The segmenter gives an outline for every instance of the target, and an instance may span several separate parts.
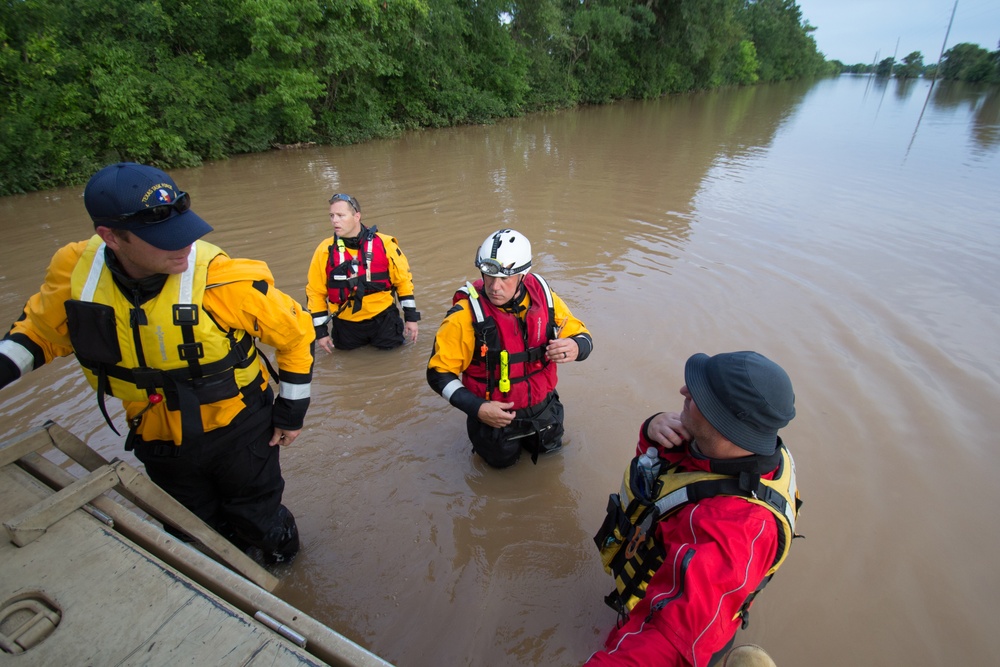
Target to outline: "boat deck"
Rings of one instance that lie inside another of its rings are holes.
[[[194,548],[174,541],[154,524],[121,507],[119,523],[137,522],[132,531],[156,531],[158,541],[169,546],[175,561],[178,555],[209,573],[209,579],[235,582],[236,600],[247,600],[250,607],[266,609],[268,617],[258,617],[224,599],[116,530],[113,519],[93,506],[113,509],[106,503],[115,502],[99,490],[100,502],[83,509],[55,510],[56,518],[39,530],[37,517],[58,504],[59,496],[73,495],[68,487],[57,493],[16,463],[0,466],[0,516],[10,538],[0,540],[0,664],[49,665],[351,665],[361,667],[386,666],[386,662],[278,600],[267,591],[226,569]],[[301,625],[302,634],[272,617],[282,616]],[[286,636],[279,635],[272,627],[286,630]]]

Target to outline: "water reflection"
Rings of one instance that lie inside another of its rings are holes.
[[[408,134],[397,140],[246,156],[174,174],[216,230],[210,239],[232,254],[267,260],[280,287],[302,299],[307,264],[317,241],[329,234],[326,200],[333,189],[359,197],[368,222],[398,238],[414,269],[418,305],[423,313],[420,341],[390,354],[361,350],[317,358],[308,427],[284,454],[287,505],[296,513],[304,541],[303,553],[283,575],[280,595],[401,667],[446,664],[579,665],[599,646],[615,615],[601,602],[611,586],[591,541],[634,445],[639,424],[656,410],[677,409],[684,359],[692,353],[754,348],[781,362],[795,382],[799,415],[789,428],[806,502],[800,528],[807,534],[758,603],[744,640],[764,644],[780,664],[997,664],[1000,658],[988,624],[1000,586],[991,568],[1000,551],[990,509],[1000,503],[995,435],[1000,428],[1000,296],[1000,248],[996,89],[935,89],[914,137],[930,82],[893,83],[847,76],[815,83],[753,87],[538,115],[497,124]],[[471,455],[462,415],[427,388],[424,375],[433,333],[461,282],[473,276],[472,255],[489,230],[513,225],[533,241],[536,268],[593,331],[596,347],[589,361],[559,371],[568,432],[563,453],[501,472],[483,469]],[[0,318],[10,322],[39,283],[54,249],[89,233],[78,188],[0,199]],[[43,368],[0,393],[0,434],[8,436],[53,417],[96,444],[105,456],[128,456],[98,414],[92,393],[70,359]],[[928,545],[964,544],[949,553],[947,569]],[[840,641],[838,656],[829,656],[830,636]]]
[[[896,78],[895,80],[895,88],[894,93],[897,98],[904,100],[917,89],[920,88],[921,80],[909,78],[901,79]]]
[[[984,151],[996,146],[1000,135],[1000,100],[1000,88],[995,85],[973,84],[963,82],[938,80],[933,82],[926,79],[891,79],[884,77],[868,77],[871,89],[879,96],[879,104],[876,110],[876,118],[881,108],[886,93],[891,87],[893,96],[902,103],[911,102],[913,97],[927,91],[924,103],[928,103],[939,111],[959,112],[974,119],[969,126],[971,137],[978,149]],[[919,131],[925,113],[922,108],[911,136],[911,146]]]
[[[996,147],[1000,136],[1000,87],[995,85],[991,86],[948,81],[939,83],[931,99],[933,104],[943,110],[968,114],[972,119],[970,126],[971,138],[979,149],[986,150]]]
[[[966,111],[973,111],[978,105],[981,98],[988,89],[984,86],[952,81],[942,81],[940,86],[936,87],[932,99],[935,106],[942,110],[956,111],[966,106]]]
[[[1000,87],[994,86],[986,91],[973,116],[972,135],[978,146],[984,149],[995,148],[1000,142]]]

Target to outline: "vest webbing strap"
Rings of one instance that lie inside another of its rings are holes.
[[[141,389],[152,389],[165,386],[165,378],[182,382],[193,378],[189,368],[166,370],[151,368],[136,368],[132,369],[116,366],[93,363],[81,358],[80,363],[94,372],[98,372],[101,366],[106,366],[106,375],[135,385]],[[200,365],[201,377],[206,377],[233,368],[243,368],[256,355],[252,337],[248,334],[236,342],[224,358],[211,363]]]
[[[778,491],[760,482],[759,476],[741,472],[739,477],[695,482],[674,491],[655,502],[655,520],[667,514],[677,507],[689,502],[696,502],[719,495],[737,496],[747,498],[755,498],[765,503],[781,516],[788,517],[788,503]],[[778,543],[772,567],[779,562],[785,550],[786,542],[785,532],[780,520],[775,516],[778,526],[777,537]]]
[[[372,294],[392,290],[384,284],[391,283],[391,276],[388,270],[374,273],[369,271],[374,255],[373,249],[378,227],[367,228],[362,225],[358,241],[358,253],[356,259],[352,260],[346,251],[346,246],[342,238],[336,237],[335,244],[329,247],[329,264],[330,270],[326,287],[340,289],[341,303],[337,311],[331,316],[338,317],[348,303],[353,303],[352,314],[361,311],[363,298],[367,294]],[[334,275],[333,269],[345,263],[349,265],[343,276]],[[355,260],[359,266],[358,274],[349,276],[350,266]],[[334,264],[335,245],[337,251],[345,260],[339,264]]]
[[[787,502],[776,490],[760,482],[758,476],[741,473],[740,478],[729,478],[713,480],[705,480],[692,483],[674,491],[660,499],[655,504],[658,516],[664,516],[680,505],[690,502],[697,502],[701,500],[719,495],[726,495],[746,497],[754,497],[766,503],[783,515],[786,514]],[[757,477],[755,486],[750,478]]]
[[[100,411],[106,422],[115,434],[121,436],[120,432],[116,429],[110,417],[106,407],[105,398],[107,391],[108,379],[108,375],[106,371],[107,365],[101,365],[96,373],[97,379],[97,385],[96,390],[98,403]]]
[[[77,358],[79,362],[97,375],[98,382],[97,393],[99,406],[106,421],[116,434],[121,435],[114,426],[106,410],[104,397],[107,393],[107,378],[112,377],[131,384],[150,393],[159,387],[172,390],[176,394],[184,432],[200,435],[203,431],[200,409],[200,404],[194,391],[186,382],[197,377],[206,377],[232,369],[246,367],[256,355],[256,348],[252,337],[248,334],[236,342],[224,358],[214,362],[198,366],[199,376],[193,376],[191,367],[168,370],[164,370],[146,367],[129,369],[114,365],[94,363],[82,358]]]
[[[541,361],[547,361],[545,357],[545,347],[539,346],[521,352],[508,354],[508,363],[512,364],[519,363],[529,363]],[[499,364],[499,351],[491,351],[487,353],[486,363]]]

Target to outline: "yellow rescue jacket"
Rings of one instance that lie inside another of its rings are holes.
[[[66,302],[67,323],[73,348],[90,384],[96,389],[102,413],[111,425],[104,403],[105,394],[130,402],[156,403],[165,398],[167,410],[180,410],[181,433],[197,434],[226,425],[244,406],[241,393],[246,389],[260,391],[263,377],[254,339],[243,330],[221,328],[201,306],[207,285],[208,264],[225,252],[204,240],[193,243],[186,272],[169,276],[159,293],[142,304],[134,305],[115,282],[105,262],[105,243],[96,235],[88,243],[71,276],[71,300]],[[138,414],[129,420],[134,430],[139,424]]]

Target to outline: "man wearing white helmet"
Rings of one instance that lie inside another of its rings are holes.
[[[477,251],[475,263],[483,277],[457,291],[450,309],[438,331],[427,371],[428,384],[453,405],[467,414],[467,430],[475,452],[494,468],[508,467],[518,460],[522,446],[530,452],[535,463],[539,454],[558,450],[562,446],[563,408],[556,390],[557,364],[584,360],[594,348],[590,333],[539,275],[530,273],[532,257],[530,241],[516,230],[502,229],[490,234]]]

